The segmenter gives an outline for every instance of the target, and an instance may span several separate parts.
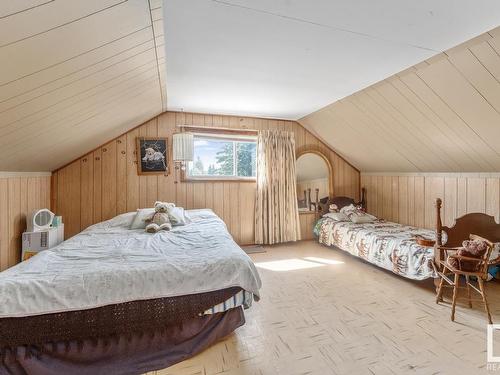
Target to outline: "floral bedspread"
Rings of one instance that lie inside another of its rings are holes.
[[[372,223],[356,224],[349,221],[336,221],[329,218],[321,218],[315,226],[314,231],[321,244],[339,248],[378,266],[410,279],[421,280],[436,276],[432,264],[434,253],[432,247],[425,247],[417,244],[414,236],[419,235],[431,239],[435,239],[435,233],[431,230],[413,227],[391,222],[377,221]]]

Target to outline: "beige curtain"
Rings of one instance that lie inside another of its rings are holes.
[[[296,163],[294,134],[285,131],[265,130],[259,132],[257,146],[257,182],[255,228],[255,243],[260,244],[270,244],[300,240],[300,229],[297,198],[296,193]]]

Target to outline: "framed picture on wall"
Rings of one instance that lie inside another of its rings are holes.
[[[152,175],[159,174],[168,175],[168,138],[150,138],[140,137],[136,139],[137,149],[137,155],[138,175]]]

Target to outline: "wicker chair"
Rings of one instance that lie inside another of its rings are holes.
[[[439,262],[439,269],[438,273],[441,278],[437,292],[436,303],[442,301],[443,286],[445,281],[453,288],[453,293],[451,319],[453,322],[455,319],[455,310],[458,293],[458,289],[464,288],[467,289],[467,295],[469,306],[472,309],[471,289],[480,294],[483,299],[477,301],[482,301],[484,304],[489,323],[492,324],[491,316],[487,300],[484,286],[484,282],[487,278],[488,268],[493,263],[489,261],[493,248],[493,244],[488,240],[476,235],[470,234],[470,240],[482,240],[486,242],[487,246],[487,250],[481,258],[475,258],[462,256],[457,254],[458,250],[463,249],[459,247],[454,248],[441,246],[437,248],[443,250],[445,255],[444,260]],[[471,264],[477,263],[476,271],[466,271],[461,269],[462,261]],[[459,267],[451,266],[448,260],[453,257],[458,261]],[[460,276],[464,276],[465,280],[465,287],[459,287]],[[472,276],[476,278],[478,287],[472,284],[471,280]],[[453,281],[448,277],[454,275]]]

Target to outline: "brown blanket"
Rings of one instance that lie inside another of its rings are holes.
[[[40,375],[89,375],[123,375],[142,374],[155,370],[168,367],[200,352],[232,332],[245,322],[242,308],[238,307],[221,313],[188,319],[181,322],[164,327],[161,332],[153,332],[147,335],[140,335],[134,334],[128,337],[122,335],[110,342],[103,339],[64,342],[56,343],[52,349],[52,345],[46,345],[44,350],[27,356],[25,347],[18,348],[18,355],[14,356],[9,351],[0,364],[0,375],[25,375],[29,374]]]
[[[225,301],[240,291],[239,286],[213,292],[129,302],[111,305],[92,309],[16,318],[0,318],[0,353],[3,358],[10,353],[15,355],[19,347],[27,347],[25,355],[29,356],[31,352],[37,353],[41,350],[47,350],[47,343],[53,343],[89,340],[103,339],[105,343],[123,336],[131,338],[135,334],[150,334],[160,332],[168,326],[197,316],[202,312],[211,307]]]

